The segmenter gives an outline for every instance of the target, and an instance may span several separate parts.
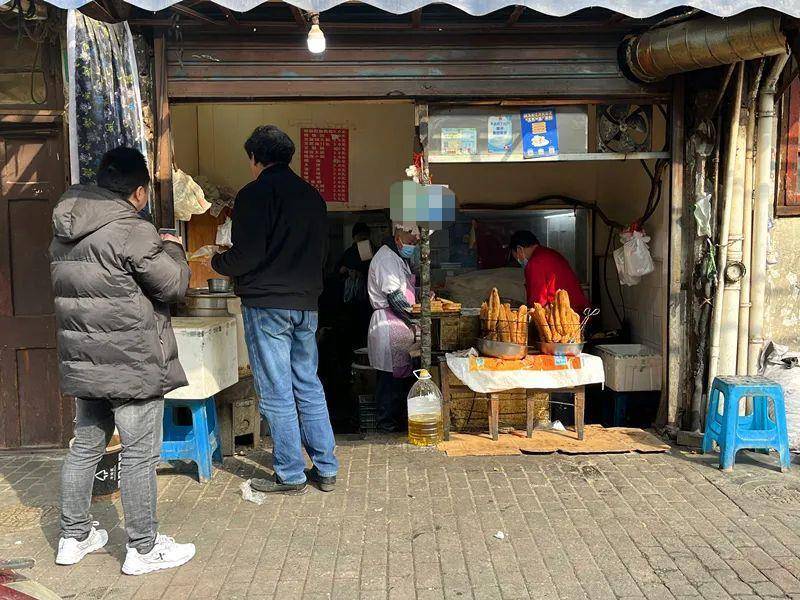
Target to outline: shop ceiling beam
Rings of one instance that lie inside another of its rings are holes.
[[[218,27],[225,26],[226,23],[211,18],[193,9],[181,4],[177,4],[172,6],[171,5],[171,10],[179,14],[183,15],[200,22],[213,25]]]
[[[505,22],[497,23],[488,23],[475,20],[476,22],[447,23],[443,32],[443,25],[430,21],[422,22],[418,30],[422,32],[440,34],[488,33],[527,34],[534,32],[545,34],[581,34],[602,28],[602,23],[596,22],[588,23],[565,23],[556,27],[550,23],[517,23],[510,29]],[[334,31],[342,33],[354,33],[384,31],[401,32],[410,30],[410,24],[405,22],[368,23],[359,22],[326,22],[322,24],[325,32]],[[242,27],[257,28],[261,31],[296,33],[298,27],[283,21],[249,20],[239,20]],[[142,18],[128,20],[130,26],[143,27],[170,28],[174,25],[171,20],[162,18],[147,19]],[[206,26],[202,21],[184,21],[181,27],[196,31]],[[621,29],[601,29],[606,34],[618,33]],[[309,25],[304,20],[303,30]],[[220,21],[212,21],[216,26]]]
[[[524,12],[525,7],[521,5],[517,5],[514,9],[506,22],[505,26],[510,28],[515,26]]]
[[[308,28],[308,21],[305,16],[300,9],[295,6],[290,5],[291,12],[293,16],[295,22],[298,28],[304,30]],[[329,27],[326,25],[326,29]]]
[[[108,7],[103,0],[94,0],[93,5],[110,21],[116,21],[115,17],[112,14]]]
[[[109,0],[98,0],[98,1],[115,22],[119,21],[120,17],[115,5]]]
[[[239,28],[241,27],[241,24],[230,9],[227,8],[220,5],[217,5],[227,20],[228,23],[234,27]]]

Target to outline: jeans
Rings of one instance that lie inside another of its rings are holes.
[[[324,477],[335,476],[339,465],[334,453],[335,443],[323,388],[317,373],[318,353],[315,336],[318,320],[318,312],[292,310],[243,307],[243,315],[248,352],[256,389],[260,399],[260,412],[268,421],[273,442],[274,470],[278,481],[288,484],[299,484],[306,481],[304,470],[306,465],[303,453],[304,447],[319,473]]]
[[[161,450],[164,403],[161,398],[149,400],[135,400],[77,399],[75,437],[62,469],[61,504],[61,537],[84,540],[91,531],[92,518],[89,514],[95,471],[113,434],[115,426],[119,432],[122,448],[120,459],[120,488],[129,545],[142,553],[148,553],[154,545],[157,533],[156,507],[157,503],[157,489],[156,470]]]
[[[376,375],[376,389],[375,393],[376,405],[376,425],[378,432],[385,433],[407,430],[407,396],[410,390],[411,384],[411,378],[397,378],[390,372],[377,370]]]

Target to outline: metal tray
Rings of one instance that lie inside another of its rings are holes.
[[[549,355],[562,356],[578,356],[583,352],[584,343],[564,343],[538,342],[537,347],[540,353]]]
[[[514,343],[491,340],[484,338],[478,338],[477,343],[478,349],[481,355],[510,360],[514,360],[524,358],[527,354],[528,350],[527,346]]]

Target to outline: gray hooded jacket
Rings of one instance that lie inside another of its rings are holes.
[[[146,399],[161,397],[171,390],[187,385],[186,376],[178,360],[177,346],[170,322],[169,305],[181,299],[187,290],[190,274],[184,251],[178,244],[162,241],[153,225],[140,217],[130,203],[115,193],[96,186],[78,185],[67,189],[53,212],[54,238],[50,247],[52,284],[54,289],[61,390],[65,394],[83,398]]]

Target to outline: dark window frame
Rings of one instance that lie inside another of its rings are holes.
[[[775,217],[800,217],[800,172],[798,168],[800,164],[800,79],[795,78],[784,94],[780,104],[779,149],[778,164],[776,165],[777,181],[775,212]]]

